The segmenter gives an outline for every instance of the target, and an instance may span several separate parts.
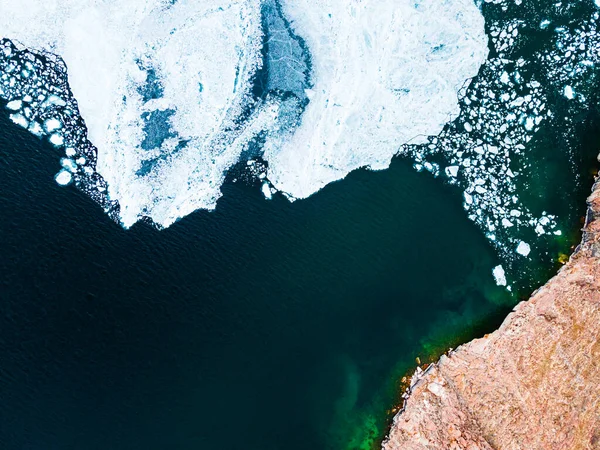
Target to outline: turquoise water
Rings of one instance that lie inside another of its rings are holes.
[[[526,236],[536,248],[529,259],[508,260],[464,210],[464,186],[416,169],[413,157],[396,158],[389,169],[378,173],[360,169],[309,198],[292,204],[279,195],[266,202],[257,183],[247,181],[241,168],[230,175],[216,212],[197,211],[161,232],[144,223],[123,231],[97,205],[74,187],[60,188],[54,181],[62,151],[33,136],[0,115],[0,358],[0,440],[8,449],[214,449],[349,449],[377,447],[387,428],[393,408],[398,406],[402,376],[414,369],[416,356],[426,363],[450,347],[495,329],[507,312],[559,268],[558,258],[576,245],[598,151],[600,126],[595,68],[569,81],[585,98],[569,103],[562,93],[563,81],[551,80],[543,63],[532,63],[528,70],[543,82],[545,99],[555,116],[543,122],[523,154],[514,158],[513,164],[527,169],[515,189],[530,210],[555,214],[563,235]],[[555,3],[530,1],[522,8],[485,5],[487,20],[523,19],[534,24],[518,51],[530,61],[540,49],[547,51],[557,44],[554,32],[539,32],[538,23],[547,17],[576,29],[593,11],[592,1],[554,13]],[[511,267],[513,292],[496,285],[491,269],[501,263]],[[429,156],[445,166],[448,154],[433,151]]]

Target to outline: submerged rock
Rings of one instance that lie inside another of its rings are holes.
[[[410,393],[402,411],[396,416],[388,438],[383,445],[383,450],[478,449],[598,449],[600,443],[600,181],[591,196],[583,241],[575,253],[559,273],[527,301],[519,304],[496,332],[466,344],[442,358],[425,372],[415,373]]]

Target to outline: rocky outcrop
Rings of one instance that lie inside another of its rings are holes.
[[[473,341],[444,356],[434,365],[414,376],[410,393],[401,412],[396,416],[388,438],[383,445],[384,450],[479,449],[541,450],[600,449],[600,181],[588,200],[589,208],[582,242],[570,260],[553,279],[535,293],[529,301],[520,303],[494,333]]]

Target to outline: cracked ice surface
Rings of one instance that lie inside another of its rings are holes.
[[[0,37],[33,52],[17,60],[11,43],[5,43],[1,95],[12,103],[14,121],[38,135],[49,132],[52,144],[66,147],[76,166],[68,169],[78,185],[97,199],[104,197],[106,210],[118,203],[119,221],[127,228],[144,216],[163,227],[199,208],[214,209],[226,171],[241,159],[244,151],[259,141],[265,143],[259,152],[267,163],[268,192],[280,190],[292,198],[304,198],[359,167],[386,168],[403,143],[424,141],[426,136],[439,134],[445,124],[459,113],[457,92],[477,73],[488,52],[482,16],[472,0],[352,0],[348,1],[268,0],[127,0],[0,1]],[[60,66],[59,55],[68,69],[68,84],[77,104],[63,90],[44,91],[42,63],[37,53]],[[83,150],[71,133],[77,111],[85,122],[89,139],[98,151]],[[264,93],[257,96],[255,87],[264,63],[268,73]],[[66,182],[67,171],[59,179]]]
[[[157,224],[165,226],[196,209],[213,207],[220,194],[220,186],[225,170],[237,161],[241,148],[239,143],[240,131],[235,121],[246,105],[249,82],[259,62],[261,38],[259,2],[214,0],[170,2],[156,0],[128,1],[69,0],[57,1],[26,0],[19,2],[1,0],[0,26],[3,36],[30,49],[54,53],[62,57],[68,68],[69,84],[87,128],[89,139],[98,149],[97,169],[107,182],[110,197],[119,202],[122,225],[130,226],[142,215],[151,217]],[[152,128],[158,128],[151,143],[146,138]],[[149,123],[148,118],[157,118],[156,123]],[[171,115],[159,114],[168,110]]]
[[[457,93],[469,78],[476,75],[488,52],[483,18],[472,0],[390,1],[284,0],[281,7],[297,33],[304,37],[311,52],[314,71],[314,88],[298,129],[288,136],[277,136],[266,144],[265,158],[269,163],[268,177],[275,187],[294,198],[304,198],[331,182],[342,178],[352,170],[365,166],[374,169],[386,169],[402,144],[409,142],[420,143],[429,135],[437,135],[446,123],[459,113]]]

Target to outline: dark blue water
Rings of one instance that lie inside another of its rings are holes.
[[[61,188],[52,179],[58,168],[58,151],[0,116],[0,400],[0,444],[6,449],[222,449],[333,448],[346,441],[370,411],[382,412],[394,399],[379,399],[400,364],[412,361],[428,337],[440,332],[451,335],[508,307],[512,300],[494,284],[491,274],[496,256],[478,229],[464,215],[459,191],[411,169],[409,162],[396,161],[388,172],[359,171],[308,200],[291,204],[281,198],[265,202],[256,186],[229,182],[216,212],[197,212],[161,232],[141,223],[126,232],[108,218],[95,203],[73,187]]]

